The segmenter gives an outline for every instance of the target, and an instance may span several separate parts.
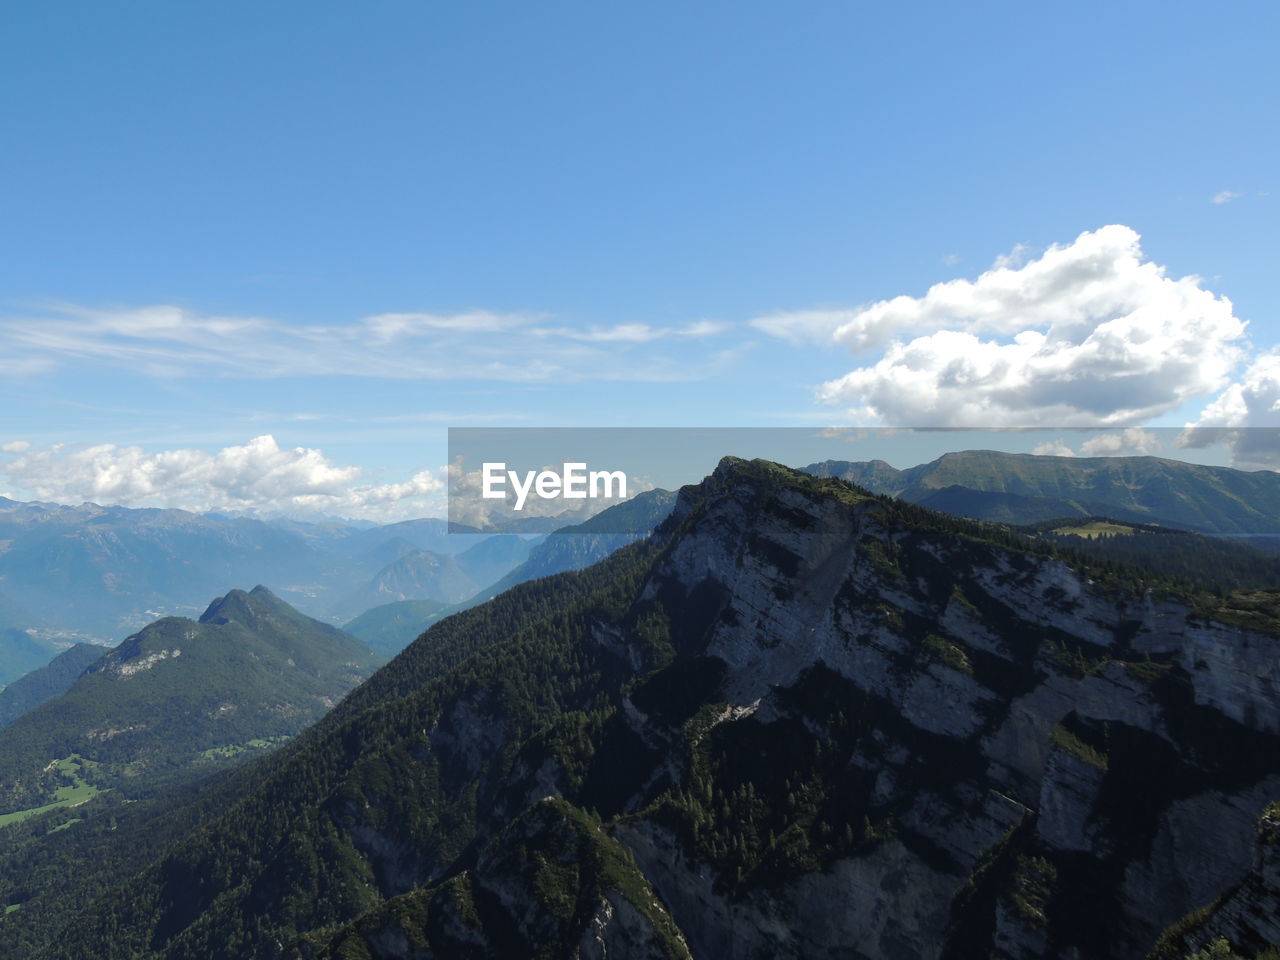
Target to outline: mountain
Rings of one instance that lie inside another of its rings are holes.
[[[456,555],[458,567],[475,583],[486,586],[494,583],[526,560],[531,550],[539,544],[542,538],[528,538],[516,535],[488,536],[475,545]]]
[[[140,779],[199,769],[201,765],[299,734],[372,672],[381,659],[354,638],[333,627],[307,618],[260,586],[248,593],[237,589],[212,603],[198,621],[173,617],[158,620],[97,659],[64,693],[23,714],[0,731],[0,815],[30,810],[67,799],[62,791],[69,785],[85,788],[76,798]]]
[[[433,622],[454,609],[453,605],[434,600],[408,600],[385,604],[366,611],[344,625],[343,629],[363,642],[380,655],[390,658],[401,651]]]
[[[1265,590],[1219,598],[1137,570],[1118,576],[1079,557],[1070,564],[1028,538],[759,461],[725,460],[703,484],[686,488],[654,537],[622,548],[594,567],[523,583],[489,602],[441,620],[287,749],[263,759],[157,860],[84,909],[54,918],[58,887],[32,893],[0,925],[0,944],[25,943],[36,958],[483,957],[1130,958],[1181,935],[1266,940],[1268,919],[1244,908],[1274,902],[1274,871],[1258,864],[1257,824],[1280,790],[1280,594]]]
[[[223,592],[241,577],[283,584],[319,583],[325,578],[323,554],[294,535],[257,520],[194,514],[179,510],[131,509],[86,504],[78,508],[22,503],[0,511],[0,538],[10,542],[0,559],[0,590],[19,597],[34,619],[20,625],[116,639],[171,611],[197,613],[211,594]]]
[[[0,727],[6,726],[22,714],[67,691],[85,670],[107,652],[107,648],[97,645],[80,643],[74,645],[56,656],[47,664],[23,676],[0,691]]]
[[[359,612],[389,603],[410,600],[431,600],[446,604],[457,603],[475,594],[481,588],[460,566],[456,555],[441,555],[425,551],[415,551],[402,557],[381,570],[369,581],[339,599],[330,606],[329,613],[337,618],[348,618]]]
[[[133,509],[86,504],[76,507],[0,500],[0,685],[43,665],[77,639],[115,642],[165,615],[198,616],[209,598],[246,581],[276,584],[279,595],[308,614],[344,620],[389,599],[439,597],[451,603],[473,594],[524,560],[522,539],[450,534],[445,520],[425,519],[380,526],[332,521],[311,523],[194,513],[179,510]],[[435,591],[396,590],[397,563],[424,550],[457,570]],[[352,596],[383,575],[386,582],[369,588],[363,597]]]
[[[461,553],[487,538],[483,535],[450,533],[448,521],[436,518],[422,518],[356,531],[347,530],[345,534],[335,540],[338,549],[347,554],[354,554],[374,549],[387,540],[396,539],[406,543],[416,550],[421,550],[443,555]]]
[[[65,647],[47,638],[37,636],[28,630],[0,627],[0,684],[9,684],[47,663]]]
[[[601,560],[622,547],[648,535],[669,515],[675,503],[676,495],[670,491],[655,489],[640,493],[625,502],[606,509],[583,522],[559,528],[532,547],[526,561],[469,599],[463,606],[471,606],[489,599],[520,583],[564,572],[583,569]]]
[[[880,493],[975,518],[1013,523],[1030,523],[1058,517],[1102,515],[1129,521],[1174,525],[1201,532],[1229,534],[1280,534],[1280,473],[1264,470],[1251,472],[1222,467],[1205,466],[1154,457],[1072,458],[978,450],[949,453],[932,462],[900,471],[879,460],[865,462],[827,461],[804,468],[813,475],[836,477]]]
[[[555,530],[553,535],[527,540],[511,535],[492,536],[458,556],[458,564],[480,582],[493,583],[456,604],[445,604],[432,600],[390,602],[369,610],[347,623],[344,628],[388,657],[400,651],[437,619],[484,602],[518,584],[557,573],[585,568],[652,531],[670,512],[676,495],[665,490],[652,490],[607,509],[584,522]],[[506,566],[505,576],[491,582],[492,574]],[[359,595],[355,605],[371,596],[367,591]],[[491,558],[497,558],[488,566],[480,566]]]

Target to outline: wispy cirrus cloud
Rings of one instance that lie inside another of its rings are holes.
[[[699,321],[684,326],[676,327],[659,327],[644,323],[631,323],[608,326],[592,326],[582,329],[567,327],[539,327],[531,329],[532,335],[549,338],[565,338],[576,341],[598,343],[647,343],[670,338],[703,338],[725,333],[730,325],[713,321]]]
[[[320,376],[355,376],[396,379],[449,380],[471,379],[516,382],[599,380],[665,381],[703,378],[725,351],[684,352],[677,358],[647,348],[661,340],[704,341],[726,332],[727,325],[706,321],[671,327],[631,323],[609,327],[547,326],[545,315],[472,311],[454,314],[384,313],[336,324],[298,324],[268,318],[208,315],[172,304],[109,310],[59,303],[21,316],[0,316],[0,356],[9,361],[0,373],[35,375],[78,362],[123,366],[146,376],[165,377],[200,375],[264,378]]]

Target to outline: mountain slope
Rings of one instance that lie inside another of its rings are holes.
[[[1202,532],[1240,534],[1280,534],[1280,475],[1272,471],[1247,471],[1191,464],[1155,457],[1073,458],[977,450],[949,453],[932,462],[900,471],[883,462],[824,461],[805,468],[814,475],[837,477],[877,492],[978,518],[1023,524],[1063,516],[1106,515],[1130,521],[1171,524]]]
[[[380,659],[357,640],[332,627],[307,618],[260,586],[249,593],[237,590],[213,602],[199,621],[168,617],[145,628],[99,658],[63,694],[25,713],[0,732],[0,814],[54,802],[71,773],[61,761],[75,757],[75,777],[97,790],[148,775],[167,775],[264,742],[299,734],[372,671]]]
[[[6,726],[22,714],[67,691],[83,672],[106,653],[108,648],[90,644],[76,644],[55,657],[46,665],[23,676],[0,691],[0,727]]]
[[[0,627],[0,684],[8,684],[50,662],[63,648],[48,639],[36,636],[24,629]]]
[[[837,957],[1142,956],[1177,918],[1227,892],[1249,874],[1257,814],[1280,790],[1280,648],[1274,598],[1222,613],[1211,598],[1167,595],[1158,576],[1132,594],[1098,568],[1074,568],[1018,537],[761,462],[726,461],[701,485],[682,490],[672,516],[652,539],[625,547],[594,568],[524,584],[486,604],[441,621],[298,741],[262,764],[242,799],[45,942],[41,957],[431,956],[601,956],[600,944],[624,944],[632,956]],[[1253,630],[1214,621],[1215,615],[1255,624]]]
[[[514,585],[543,577],[589,567],[622,547],[648,535],[671,513],[677,496],[671,491],[656,489],[643,492],[623,503],[609,508],[581,523],[560,528],[537,543],[529,552],[527,560],[465,603],[470,606],[495,597]]]
[[[344,625],[343,629],[363,642],[376,652],[389,658],[398,653],[445,612],[453,610],[453,606],[434,600],[407,600],[380,605],[364,612]]]

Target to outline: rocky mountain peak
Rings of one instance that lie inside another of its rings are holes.
[[[265,586],[259,585],[247,592],[240,589],[234,589],[224,596],[213,601],[199,619],[202,624],[224,624],[234,621],[251,628],[256,628],[262,617],[271,614],[279,614],[283,608],[282,602]]]

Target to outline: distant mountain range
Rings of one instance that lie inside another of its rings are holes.
[[[582,522],[561,528],[533,546],[525,561],[487,588],[471,597],[463,606],[471,606],[491,598],[520,583],[568,571],[583,569],[603,559],[621,547],[647,536],[669,515],[676,501],[676,493],[661,489],[654,489],[639,494],[625,502],[609,508]]]
[[[444,520],[424,519],[377,527],[333,522],[312,524],[167,510],[26,503],[0,498],[0,686],[42,665],[77,639],[113,643],[164,615],[197,616],[212,597],[222,595],[236,583],[263,582],[308,614],[341,622],[377,604],[404,599],[436,599],[449,604],[469,597],[523,561],[528,548],[522,538],[450,534]]]
[[[368,643],[374,649],[390,657],[401,650],[438,619],[486,601],[521,583],[569,571],[583,569],[604,559],[618,549],[649,534],[671,512],[677,494],[656,488],[642,493],[621,504],[610,507],[584,522],[563,527],[544,537],[523,541],[513,536],[495,536],[457,557],[460,566],[471,556],[497,555],[500,561],[488,569],[494,570],[522,555],[525,560],[482,590],[474,591],[460,601],[446,604],[434,599],[391,602],[370,609],[344,625],[344,629]],[[366,600],[373,596],[368,590],[361,596]]]
[[[1280,533],[1280,475],[1272,471],[1249,471],[1193,464],[1155,457],[1073,458],[977,450],[949,453],[931,462],[899,471],[880,459],[865,462],[829,461],[808,465],[805,472],[824,477],[838,477],[872,491],[901,498],[934,509],[978,519],[1017,524],[1034,523],[1056,518],[1103,516],[1139,523],[1158,523],[1204,533],[1240,535]]]
[[[331,603],[327,612],[336,619],[347,619],[377,606],[404,601],[431,601],[448,605],[467,600],[523,562],[535,542],[518,536],[500,535],[486,537],[459,553],[445,554],[424,550],[409,550],[390,562],[365,583]]]

